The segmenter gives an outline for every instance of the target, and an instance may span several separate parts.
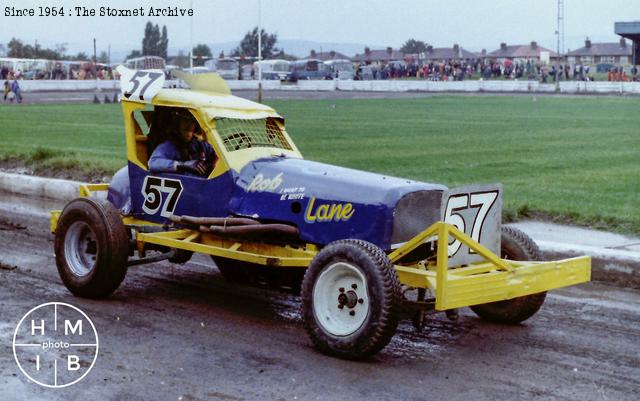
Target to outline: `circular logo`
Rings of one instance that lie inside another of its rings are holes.
[[[16,327],[13,339],[13,349],[15,360],[23,374],[29,379],[35,383],[48,388],[59,388],[71,386],[84,378],[92,368],[97,358],[99,345],[97,332],[93,323],[85,313],[78,308],[69,304],[57,302],[49,302],[35,307],[25,314]]]

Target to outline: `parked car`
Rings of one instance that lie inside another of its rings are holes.
[[[328,70],[330,76],[335,79],[347,80],[354,79],[354,74],[353,63],[349,60],[339,59],[326,61],[324,63]]]
[[[232,58],[221,58],[215,59],[207,60],[204,65],[210,72],[217,72],[223,79],[236,80],[239,78],[239,71],[240,69],[238,61]]]
[[[364,65],[359,67],[355,77],[355,79],[360,80],[373,80],[374,78],[373,70],[372,66]]]
[[[268,80],[272,80],[289,81],[291,76],[290,65],[292,64],[286,60],[275,59],[273,60],[266,60],[255,62],[254,65],[255,77],[258,78],[258,69],[260,66],[262,77],[262,79]]]
[[[291,62],[291,80],[295,82],[298,80],[319,80],[326,79],[330,74],[324,63],[318,59],[306,59],[304,60],[299,60]]]

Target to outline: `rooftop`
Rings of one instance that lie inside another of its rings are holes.
[[[585,42],[585,46],[573,51],[567,52],[567,56],[632,56],[632,46],[623,39],[619,42],[605,43],[592,43],[588,38]]]
[[[540,53],[544,51],[549,52],[549,56],[552,58],[558,58],[558,54],[551,50],[538,45],[535,41],[528,45],[508,45],[502,42],[500,48],[487,54],[488,57],[505,58],[540,58]]]
[[[472,59],[477,58],[476,54],[466,50],[456,44],[452,47],[446,48],[434,48],[430,46],[427,47],[427,50],[424,54],[425,59],[430,60],[437,60],[460,59]]]
[[[357,54],[351,59],[354,61],[382,61],[403,60],[404,54],[398,50],[392,49],[391,53],[389,53],[388,49],[380,49],[376,50],[371,50],[367,53]]]

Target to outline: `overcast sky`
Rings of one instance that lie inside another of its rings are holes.
[[[431,0],[414,1],[398,0],[262,0],[262,24],[267,31],[277,33],[280,38],[323,42],[367,44],[373,47],[400,46],[408,37],[423,40],[437,47],[449,47],[455,42],[470,50],[494,50],[503,41],[511,44],[528,43],[533,40],[555,51],[556,0],[459,0],[455,1]],[[83,5],[99,10],[100,6],[123,8],[143,7],[146,14],[150,6],[160,7],[175,6],[188,8],[192,2],[195,15],[193,19],[193,43],[215,43],[237,41],[258,22],[258,0],[177,0],[173,1],[155,0],[56,1],[40,0],[2,0],[0,19],[0,42],[5,44],[14,36],[30,43],[37,42],[50,46],[56,43],[67,42],[71,51],[92,52],[92,37],[98,38],[98,52],[105,49],[108,42],[115,51],[139,49],[146,21],[167,25],[171,47],[188,49],[190,38],[190,17],[182,17],[4,17],[5,7],[35,7],[51,4],[63,5],[66,13],[74,6]],[[613,32],[615,21],[640,20],[640,0],[565,0],[565,48],[574,49],[581,46],[586,35],[596,41],[615,41],[619,39]]]

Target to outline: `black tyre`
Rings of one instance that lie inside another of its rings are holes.
[[[370,243],[359,240],[341,240],[329,244],[318,253],[307,270],[302,285],[302,311],[304,326],[314,346],[323,353],[347,359],[361,359],[375,354],[387,345],[396,331],[402,298],[400,285],[395,271],[387,256],[381,249]]]
[[[470,307],[477,315],[486,320],[498,323],[513,324],[517,324],[528,319],[538,311],[544,302],[546,296],[546,292],[540,293],[497,302],[473,306]],[[501,240],[501,257],[505,259],[527,261],[537,261],[542,259],[541,251],[532,239],[527,235],[521,231],[513,227],[503,226]]]
[[[220,257],[212,257],[222,275],[228,282],[236,284],[246,285],[288,292],[298,295],[300,292],[302,280],[306,269],[294,267],[278,267],[266,266]]]
[[[119,213],[108,201],[89,198],[77,198],[66,205],[61,215],[56,229],[54,246],[58,271],[64,284],[74,295],[89,298],[98,298],[105,297],[115,291],[123,280],[127,272],[128,246],[128,235]]]

